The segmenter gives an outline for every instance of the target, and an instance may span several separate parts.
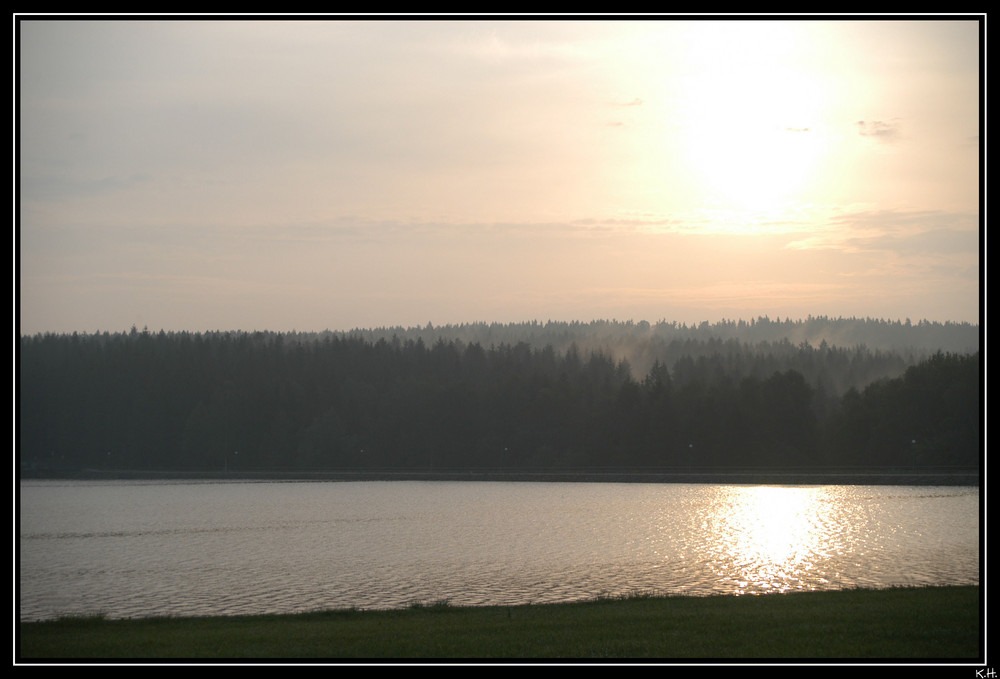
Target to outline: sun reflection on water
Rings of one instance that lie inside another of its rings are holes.
[[[715,562],[718,576],[731,588],[740,593],[812,589],[817,579],[812,572],[818,560],[822,559],[823,548],[830,545],[829,526],[823,519],[823,487],[734,486],[723,489],[713,516],[707,517],[718,537]]]

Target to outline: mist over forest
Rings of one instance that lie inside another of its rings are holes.
[[[980,326],[966,323],[815,317],[802,320],[761,318],[692,325],[625,321],[493,323],[315,332],[220,331],[203,333],[138,331],[24,335],[18,345],[18,458],[22,475],[73,470],[280,471],[367,469],[656,469],[960,467],[977,470],[980,457]]]
[[[380,339],[421,340],[430,345],[440,340],[488,345],[524,342],[534,347],[552,346],[557,353],[564,353],[574,346],[583,353],[600,352],[618,361],[627,361],[636,379],[641,379],[656,361],[670,365],[682,357],[720,353],[719,342],[725,342],[731,352],[734,342],[759,349],[779,352],[806,344],[818,349],[828,346],[899,354],[907,363],[915,362],[937,351],[948,353],[974,353],[979,350],[979,326],[967,323],[940,323],[923,320],[913,323],[910,319],[891,321],[868,318],[832,318],[820,316],[799,320],[763,317],[692,324],[662,321],[652,324],[646,321],[597,320],[589,322],[476,323],[436,326],[430,323],[423,327],[394,327],[353,330],[345,335],[374,342]]]

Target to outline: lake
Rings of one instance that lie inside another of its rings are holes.
[[[21,621],[100,613],[110,618],[287,613],[336,608],[395,608],[446,601],[454,605],[508,605],[573,601],[641,592],[679,595],[746,594],[867,587],[980,584],[980,489],[961,486],[786,486],[699,484],[394,481],[379,482],[43,481],[19,483],[19,600]]]

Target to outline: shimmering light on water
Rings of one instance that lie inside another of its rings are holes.
[[[827,581],[821,577],[815,584],[806,584],[819,562],[830,555],[823,550],[836,550],[832,536],[822,520],[822,513],[827,506],[822,500],[832,491],[827,487],[726,487],[717,508],[714,529],[720,536],[729,536],[719,543],[730,547],[717,559],[720,578],[733,581],[740,592],[760,590],[786,591],[805,587],[812,588]]]
[[[697,595],[939,584],[979,584],[979,492],[977,488],[834,486],[783,487],[726,485],[429,482],[283,483],[23,482],[20,486],[20,617],[25,620],[100,612],[111,617],[275,613],[337,608],[390,608],[446,600],[456,605],[507,605],[578,600],[640,592]]]

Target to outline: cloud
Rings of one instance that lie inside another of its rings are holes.
[[[459,39],[455,44],[460,51],[482,61],[493,64],[509,64],[515,62],[537,63],[546,60],[558,62],[573,62],[587,55],[587,50],[578,40],[570,39],[574,36],[554,36],[541,33],[533,35],[530,30],[525,34],[514,33],[507,35],[503,33],[504,26],[495,24],[487,24],[488,33],[479,27],[469,35]]]
[[[153,178],[145,172],[136,172],[128,176],[119,175],[96,177],[71,177],[52,173],[40,176],[21,176],[21,198],[26,201],[45,201],[80,196],[90,196],[122,192],[149,183]]]
[[[859,134],[864,137],[868,137],[885,142],[892,142],[898,139],[901,135],[901,127],[899,123],[894,121],[889,122],[877,120],[873,121],[859,120],[856,124]]]
[[[832,215],[810,235],[787,244],[785,248],[798,250],[821,249],[849,252],[875,252],[920,253],[967,257],[979,254],[978,241],[977,215],[953,212],[925,210],[860,210],[852,212]]]

